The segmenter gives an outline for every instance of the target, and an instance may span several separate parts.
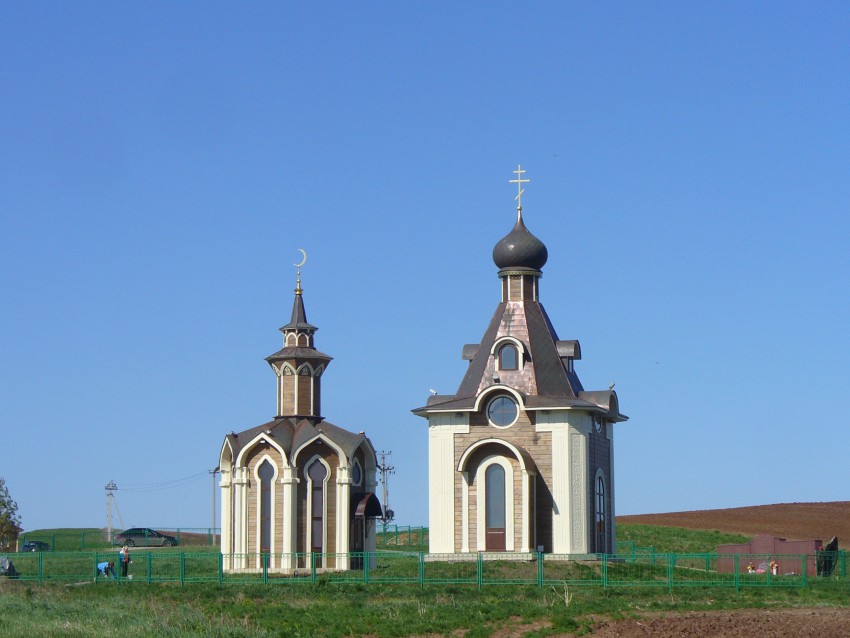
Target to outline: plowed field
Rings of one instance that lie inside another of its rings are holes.
[[[834,535],[838,537],[840,549],[850,548],[850,501],[816,503],[791,503],[713,510],[704,510],[669,513],[617,516],[617,523],[655,525],[700,530],[714,530],[739,533],[751,536],[765,533],[791,540],[821,539],[825,545]]]
[[[596,626],[592,638],[638,638],[642,637],[663,638],[691,637],[698,638],[847,638],[850,634],[850,608],[809,608],[805,609],[747,610],[720,612],[696,612],[673,615],[666,614],[640,620],[605,621]]]

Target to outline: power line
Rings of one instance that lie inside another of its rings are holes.
[[[200,480],[204,477],[208,476],[208,470],[200,473],[177,479],[152,483],[132,485],[128,487],[122,486],[121,490],[125,492],[149,492],[166,490],[184,486]]]

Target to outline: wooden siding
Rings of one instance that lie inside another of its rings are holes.
[[[534,414],[521,411],[517,423],[507,428],[498,428],[490,425],[485,415],[480,413],[470,415],[470,433],[455,435],[455,467],[456,469],[464,452],[474,443],[487,438],[496,438],[526,450],[534,461],[528,472],[537,472],[537,478],[529,477],[529,498],[533,497],[536,490],[536,503],[530,503],[528,537],[531,550],[542,544],[545,551],[552,551],[552,508],[553,504],[551,492],[552,476],[552,438],[550,432],[537,432],[532,421]],[[477,487],[474,480],[475,470],[483,458],[491,454],[497,454],[509,459],[514,470],[514,546],[518,551],[521,547],[522,529],[522,477],[520,465],[508,448],[497,444],[487,444],[477,449],[467,463],[470,483],[468,509],[470,551],[484,550],[477,547]],[[462,546],[463,479],[460,473],[455,470],[455,510],[458,514],[455,529],[455,547],[458,552]]]
[[[299,454],[297,460],[299,464],[297,472],[300,481],[297,487],[297,497],[298,501],[297,510],[297,552],[308,552],[310,548],[306,546],[308,519],[307,521],[308,480],[305,474],[307,464],[314,456],[318,455],[327,463],[331,470],[326,482],[327,489],[325,494],[326,504],[325,510],[326,514],[325,523],[327,544],[325,548],[325,552],[336,552],[336,522],[338,459],[336,452],[326,444],[315,441],[302,450]]]

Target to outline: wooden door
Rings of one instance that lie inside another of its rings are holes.
[[[485,470],[485,518],[486,540],[485,547],[487,551],[506,551],[506,507],[505,472],[503,466],[496,464],[492,464]]]

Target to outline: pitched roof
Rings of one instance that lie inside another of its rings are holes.
[[[364,432],[355,433],[342,428],[324,420],[289,417],[279,417],[274,420],[245,430],[238,433],[232,433],[226,436],[232,447],[234,458],[238,456],[241,450],[258,436],[263,435],[282,448],[288,457],[303,444],[315,438],[321,434],[341,448],[349,460],[360,445],[365,441],[374,455],[374,447]]]

